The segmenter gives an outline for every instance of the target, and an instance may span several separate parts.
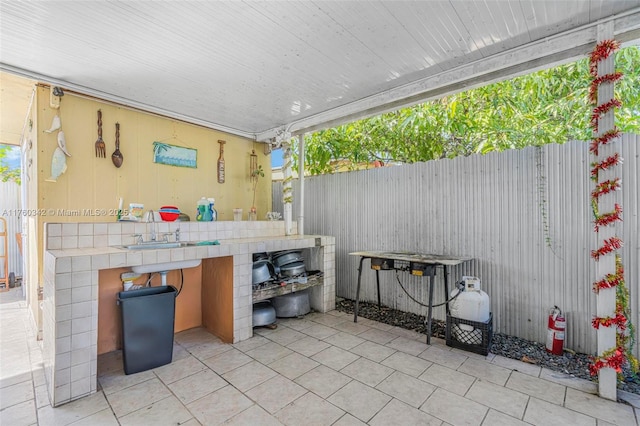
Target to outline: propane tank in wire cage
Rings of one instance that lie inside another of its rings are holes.
[[[490,300],[488,294],[481,290],[480,279],[468,276],[463,276],[460,287],[453,290],[450,295],[453,300],[449,303],[450,311],[450,315],[457,318],[480,323],[485,323],[489,321],[490,317]],[[481,344],[483,340],[482,330],[474,328],[472,325],[459,323],[452,326],[453,336],[458,340],[471,344]]]

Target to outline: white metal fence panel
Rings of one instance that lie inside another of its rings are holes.
[[[8,263],[8,273],[13,272],[17,278],[23,276],[22,256],[19,250],[16,238],[16,233],[21,233],[21,222],[23,217],[17,213],[21,213],[20,195],[21,197],[21,187],[13,182],[0,182],[0,214],[7,221]],[[0,258],[0,277],[4,276],[4,266]],[[4,242],[0,240],[0,244],[4,245]],[[0,252],[4,249],[2,245]]]
[[[481,277],[483,289],[490,295],[495,331],[537,341],[545,341],[548,310],[556,304],[565,312],[568,322],[566,347],[585,353],[596,353],[595,333],[590,324],[595,312],[595,296],[591,289],[596,269],[589,253],[596,246],[589,197],[593,184],[589,178],[591,158],[587,142],[570,143],[407,165],[311,177],[305,180],[305,233],[336,236],[337,296],[354,299],[356,289],[358,260],[347,253],[360,250],[401,250],[469,256],[475,259],[471,264],[450,269],[450,282],[458,280],[465,273]],[[640,135],[624,135],[620,150],[623,157],[623,257],[626,281],[630,290],[634,324],[640,325],[638,308],[640,272],[638,165]],[[394,272],[380,272],[382,304],[401,310],[425,315],[426,309],[407,298],[397,284]],[[419,300],[427,300],[427,281],[401,272],[400,278],[409,292]],[[376,301],[375,275],[365,260],[361,300]],[[273,187],[273,211],[282,211],[281,184],[276,182]],[[439,270],[434,300],[443,301],[442,274]],[[443,307],[434,309],[435,318],[445,320]],[[299,205],[294,202],[293,219],[299,216]],[[294,182],[294,201],[299,185]]]

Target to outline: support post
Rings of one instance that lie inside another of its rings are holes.
[[[298,150],[299,154],[298,159],[298,168],[299,190],[299,215],[297,219],[298,221],[298,235],[304,235],[304,197],[305,193],[304,188],[305,156],[304,134],[300,134],[298,137]]]
[[[616,401],[617,396],[616,371],[612,368],[606,367],[600,369],[598,373],[598,392],[600,397]],[[598,291],[596,302],[596,316],[600,317],[615,316],[616,294],[616,288],[609,288]],[[602,356],[604,352],[616,347],[616,327],[600,327],[597,331],[597,347],[598,355]],[[615,251],[599,258],[596,263],[596,276],[598,280],[616,272]],[[613,191],[597,199],[597,208],[599,213],[613,211],[615,205],[620,199],[620,191]],[[598,137],[614,128],[614,108],[599,117],[598,123]],[[607,240],[615,236],[620,229],[619,225],[603,226],[597,232],[597,247],[602,247]],[[620,137],[613,141],[599,147],[596,161],[599,162],[614,154],[619,149]],[[614,98],[614,83],[606,83],[599,86],[597,96],[597,104],[602,105]],[[604,75],[615,72],[615,53],[598,63],[598,76]],[[613,38],[613,21],[598,25],[598,42]],[[598,172],[598,182],[602,182],[615,179],[619,173],[619,168],[614,167]]]
[[[292,203],[293,199],[292,188],[292,168],[291,147],[289,141],[283,141],[281,146],[284,152],[283,173],[283,214],[285,229],[285,235],[292,235]]]

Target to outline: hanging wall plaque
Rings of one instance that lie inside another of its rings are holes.
[[[219,158],[218,157],[217,167],[218,183],[224,183],[225,181],[225,171],[224,148],[224,144],[227,143],[223,140],[217,140],[220,145]]]
[[[182,147],[159,142],[153,142],[154,158],[154,162],[156,163],[181,167],[197,168],[197,150],[195,149]]]

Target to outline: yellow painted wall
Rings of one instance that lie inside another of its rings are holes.
[[[117,209],[119,196],[123,198],[125,209],[132,202],[143,203],[146,209],[158,210],[162,205],[174,205],[195,220],[196,204],[200,197],[214,197],[219,220],[233,220],[232,208],[243,208],[245,220],[252,204],[253,192],[249,169],[251,150],[255,149],[265,174],[258,182],[256,201],[259,219],[264,221],[265,213],[271,209],[271,177],[270,156],[263,155],[263,145],[244,138],[73,94],[68,92],[61,98],[59,109],[50,107],[50,87],[38,86],[32,112],[34,124],[32,132],[33,146],[31,154],[33,162],[28,172],[32,176],[28,184],[28,210],[41,212],[36,219],[29,219],[30,266],[33,278],[37,277],[39,285],[30,287],[35,291],[42,283],[44,222],[108,222],[117,220],[115,216],[67,216],[59,214],[59,210],[76,211],[103,209],[107,211]],[[153,159],[153,141],[197,149],[197,169],[154,164]],[[47,181],[51,175],[51,159],[57,144],[57,132],[47,133],[56,114],[60,116],[70,158],[66,158],[67,170],[54,182]],[[97,158],[94,149],[97,136],[97,109],[102,111],[103,140],[106,144],[106,158]],[[217,183],[217,163],[220,139],[225,140],[226,179],[224,184]],[[113,165],[111,155],[115,149],[115,122],[120,122],[120,148],[125,160],[119,169]],[[32,307],[37,322],[42,323],[35,303]]]
[[[258,155],[258,161],[265,171],[265,177],[258,182],[256,206],[261,220],[271,208],[270,157],[262,154],[262,145],[244,138],[86,98],[67,93],[62,99],[58,111],[49,106],[49,88],[39,87],[37,92],[38,120],[38,208],[48,210],[116,209],[118,197],[123,197],[125,209],[131,202],[143,203],[146,209],[158,209],[163,205],[175,205],[195,220],[196,203],[201,196],[214,197],[219,220],[233,220],[232,209],[240,206],[246,213],[252,205],[252,186],[249,177],[249,155],[254,147]],[[197,149],[197,169],[177,167],[153,163],[153,141]],[[45,133],[56,113],[60,115],[69,153],[73,156],[67,159],[67,171],[54,182],[47,181],[51,173],[51,157],[57,145],[57,133]],[[56,215],[41,218],[41,222],[101,222],[115,220],[115,217],[96,217],[88,216],[70,217]],[[107,158],[96,158],[94,144],[97,138],[97,109],[102,110],[103,138],[107,147]],[[219,153],[218,139],[225,140],[226,183],[217,183],[217,161]],[[118,169],[112,164],[111,155],[115,149],[115,122],[120,122],[120,149],[124,157],[123,165]]]

